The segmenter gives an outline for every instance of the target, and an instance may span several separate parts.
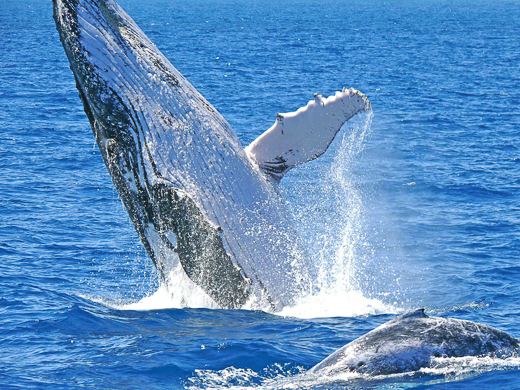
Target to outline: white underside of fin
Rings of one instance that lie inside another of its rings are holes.
[[[278,181],[294,166],[313,160],[325,152],[337,133],[345,122],[359,112],[370,109],[370,103],[366,96],[352,87],[327,98],[318,94],[305,106],[294,112],[282,114],[278,114],[275,124],[247,147],[246,151],[250,159],[255,162],[264,173]]]

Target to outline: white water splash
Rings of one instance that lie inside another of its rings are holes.
[[[137,302],[129,303],[117,306],[117,309],[124,310],[148,310],[190,308],[201,308],[218,309],[219,307],[203,290],[190,280],[183,270],[179,263],[171,272],[168,278],[168,284],[161,283],[157,291],[150,295],[143,298]]]
[[[326,155],[297,169],[282,190],[283,194],[288,200],[288,204],[301,235],[306,242],[317,268],[317,272],[314,284],[316,292],[312,295],[301,297],[293,307],[285,308],[280,314],[304,318],[342,316],[357,316],[400,312],[396,307],[384,303],[378,299],[369,297],[362,289],[361,279],[365,277],[371,262],[371,252],[367,242],[363,200],[364,196],[354,171],[370,130],[373,114],[369,112],[352,120],[347,123],[330,147]]]
[[[335,223],[329,227],[329,236],[336,240],[327,242],[334,251],[334,255],[327,259],[321,259],[320,276],[319,284],[322,289],[336,291],[343,288],[348,291],[359,288],[356,278],[355,272],[364,255],[363,251],[366,240],[364,234],[364,214],[362,194],[356,183],[356,179],[352,171],[356,160],[363,150],[365,139],[370,129],[373,115],[371,111],[362,121],[353,121],[347,124],[350,131],[346,131],[342,139],[328,175],[330,180],[333,184],[332,200],[334,205]]]
[[[362,292],[354,290],[347,290],[329,291],[322,291],[314,295],[301,298],[294,306],[284,308],[280,313],[275,313],[284,316],[303,318],[345,317],[355,317],[367,315],[374,315],[391,313],[396,314],[400,312],[400,308],[384,303],[377,299],[365,297]]]
[[[495,370],[520,369],[520,357],[516,356],[512,356],[507,358],[501,358],[486,356],[481,357],[471,356],[466,357],[438,358],[433,358],[432,363],[430,367],[421,369],[420,372],[432,375],[441,375],[450,380],[461,380],[489,371]]]
[[[257,380],[261,379],[261,375],[250,369],[244,369],[232,367],[229,367],[219,371],[207,370],[195,370],[193,377],[188,379],[185,388],[190,389],[212,389],[233,388],[235,389],[257,387],[250,385]]]

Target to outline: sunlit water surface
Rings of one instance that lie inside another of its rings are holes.
[[[436,359],[430,368],[391,377],[365,378],[349,374],[334,378],[316,378],[305,372],[336,349],[406,310],[425,307],[428,313],[486,323],[519,337],[520,293],[520,141],[520,1],[292,1],[120,1],[122,5],[178,69],[229,120],[245,146],[273,124],[276,113],[295,111],[319,92],[326,96],[345,86],[362,90],[372,101],[373,113],[361,115],[347,125],[323,157],[290,172],[280,188],[296,225],[320,271],[315,283],[321,291],[276,315],[255,311],[227,311],[204,308],[183,308],[174,288],[161,286],[109,178],[94,141],[52,19],[51,1],[0,0],[0,388],[116,388],[120,389],[223,388],[386,388],[520,389],[519,360],[482,358]]]

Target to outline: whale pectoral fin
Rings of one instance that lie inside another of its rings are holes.
[[[352,88],[335,94],[325,99],[322,95],[315,94],[314,99],[305,106],[292,113],[278,114],[275,124],[247,147],[246,151],[250,159],[257,164],[264,173],[273,178],[277,183],[292,167],[315,159],[324,153],[344,123],[356,114],[371,108],[370,103],[366,96],[360,92]]]

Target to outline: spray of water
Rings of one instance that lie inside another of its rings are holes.
[[[335,190],[332,195],[335,204],[336,224],[330,228],[338,231],[336,243],[329,243],[335,252],[330,260],[330,264],[322,263],[322,286],[328,289],[352,290],[358,288],[355,277],[356,260],[362,257],[360,250],[365,242],[362,194],[357,184],[353,171],[357,158],[363,150],[365,139],[369,132],[372,120],[372,112],[362,121],[353,122],[350,126],[350,131],[345,131],[338,150],[328,174]]]
[[[289,200],[289,206],[302,236],[308,245],[313,261],[317,264],[316,287],[317,292],[302,297],[295,306],[284,309],[281,314],[291,316],[308,318],[317,317],[369,315],[383,313],[397,313],[398,309],[368,296],[362,290],[360,280],[364,278],[371,261],[370,248],[366,234],[368,230],[364,218],[363,194],[356,171],[357,163],[364,148],[366,139],[370,132],[373,114],[370,112],[347,123],[329,149],[328,153],[320,159],[299,168],[290,179],[284,194]],[[291,194],[298,194],[299,198],[295,199]]]

